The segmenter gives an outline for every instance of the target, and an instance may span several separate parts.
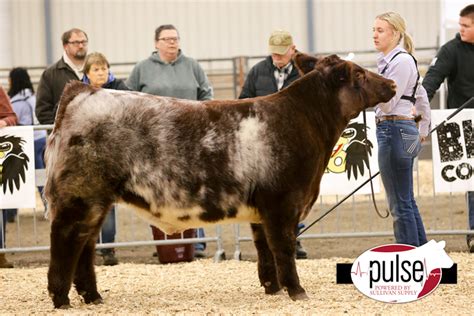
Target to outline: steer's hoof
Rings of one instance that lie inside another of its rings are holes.
[[[92,304],[96,305],[104,303],[102,298],[98,292],[94,292],[96,293],[87,293],[81,294],[83,297],[85,303],[88,304],[92,303]]]
[[[265,294],[270,295],[279,295],[283,293],[284,293],[283,289],[279,288],[274,289],[266,288],[265,289]]]
[[[71,308],[70,302],[67,296],[54,295],[54,294],[50,292],[50,294],[49,294],[52,299],[54,307],[54,308],[59,309],[67,309]]]
[[[290,295],[290,297],[293,301],[304,300],[308,300],[309,298],[305,292],[301,292],[296,294]]]
[[[270,294],[272,295],[286,295],[284,290],[282,289],[281,289],[276,292]]]
[[[278,283],[265,282],[264,286],[265,290],[265,294],[274,295],[274,294],[278,294],[282,290]]]

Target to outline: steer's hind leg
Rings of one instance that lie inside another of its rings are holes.
[[[97,225],[97,227],[93,229],[94,231],[89,239],[86,243],[80,256],[76,270],[74,279],[74,283],[76,287],[77,292],[83,297],[85,303],[88,304],[90,303],[99,304],[103,302],[101,295],[98,293],[97,288],[96,275],[94,270],[95,248],[96,241],[98,232],[100,231],[100,225]]]
[[[66,308],[70,306],[68,295],[73,278],[79,293],[83,294],[83,296],[86,302],[99,302],[101,296],[97,293],[95,275],[93,266],[94,244],[101,221],[105,215],[101,213],[102,208],[96,210],[85,202],[81,197],[58,201],[50,202],[50,206],[53,212],[54,216],[51,227],[51,256],[48,274],[48,290],[53,301],[55,308]]]
[[[277,273],[273,255],[268,246],[265,234],[262,225],[258,224],[251,224],[253,235],[254,243],[256,247],[258,256],[258,271],[259,279],[261,284],[265,289],[265,294],[274,294],[278,292],[281,288],[277,278]]]
[[[88,238],[89,230],[89,226],[84,223],[88,208],[82,199],[78,198],[61,204],[51,203],[49,207],[54,210],[55,216],[51,224],[50,245],[50,263],[48,273],[48,289],[49,293],[52,298],[55,308],[68,308],[70,305],[68,295],[79,257]]]
[[[282,211],[281,205],[278,209],[274,209],[268,213],[264,217],[263,221],[264,229],[269,247],[273,254],[275,260],[278,278],[280,285],[287,289],[290,297],[294,300],[307,299],[306,291],[301,287],[298,275],[297,276],[295,257],[295,245],[296,241],[295,232],[295,228],[297,224],[297,218],[289,218],[279,214],[295,214],[295,210]]]

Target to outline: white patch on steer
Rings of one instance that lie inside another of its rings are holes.
[[[201,144],[202,146],[210,151],[214,151],[218,148],[216,148],[216,144],[218,136],[214,128],[210,128],[212,129],[207,130],[206,134],[201,140]]]
[[[123,202],[124,201],[119,202],[126,204],[132,207],[139,216],[151,224],[152,224],[167,234],[171,234],[181,232],[187,229],[203,227],[215,225],[216,222],[206,222],[199,219],[199,217],[204,211],[201,207],[197,206],[189,208],[160,207],[151,212]],[[238,208],[237,216],[232,218],[227,217],[218,221],[219,224],[244,223],[261,223],[261,219],[256,209],[243,205]],[[189,220],[178,220],[179,217],[189,216]],[[160,214],[159,218],[152,214]]]
[[[120,116],[120,115],[125,107],[120,106],[120,101],[107,91],[105,90],[101,90],[88,97],[87,102],[80,100],[76,97],[67,108],[73,108],[75,117],[74,121],[79,122],[84,122],[84,126],[86,126],[88,120],[85,120],[85,118],[93,118],[95,119],[112,115],[116,117]],[[77,107],[75,106],[77,102]]]
[[[242,120],[236,133],[236,153],[231,159],[231,167],[238,179],[244,182],[249,180],[253,182],[257,181],[261,183],[270,184],[273,180],[273,176],[278,167],[276,161],[272,160],[272,151],[271,146],[268,142],[267,129],[265,122],[259,120],[255,117],[251,117]]]
[[[134,93],[105,89],[97,91],[95,94],[88,96],[87,100],[84,100],[84,97],[80,98],[76,97],[67,108],[74,108],[74,121],[79,122],[83,122],[81,128],[83,131],[83,127],[88,125],[89,120],[83,119],[87,117],[92,118],[92,122],[96,122],[98,120],[106,120],[111,122],[118,121],[123,117],[125,110],[131,111],[129,107],[124,106],[124,103],[133,103],[134,98],[135,100],[143,102],[143,106],[134,110],[136,115],[139,116],[147,109],[146,105],[152,104],[153,108],[155,108],[157,112],[165,112],[169,115],[174,113],[172,105],[172,98],[168,98],[164,97],[158,98],[142,93]]]

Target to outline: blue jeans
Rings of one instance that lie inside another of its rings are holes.
[[[206,243],[202,242],[200,243],[195,243],[194,245],[194,249],[197,250],[204,251],[206,248]],[[196,236],[197,238],[201,238],[205,237],[204,229],[203,228],[200,228],[196,229]]]
[[[466,192],[467,205],[468,209],[469,227],[470,230],[474,230],[474,191],[470,191]],[[474,235],[467,235],[467,240],[468,242],[473,239],[474,239]]]
[[[305,226],[305,224],[303,223],[298,223],[298,224],[295,230],[295,234],[298,235],[300,232]]]
[[[5,210],[1,210],[0,208],[0,248],[5,248],[5,244],[4,240],[6,239],[6,231],[7,215],[7,211]]]
[[[115,207],[114,205],[111,210],[108,213],[103,224],[102,225],[99,242],[106,243],[111,243],[115,242],[116,228]],[[111,251],[111,248],[103,248],[105,249],[100,249],[101,253],[106,253]]]
[[[44,152],[46,144],[46,137],[38,139],[34,140],[35,160],[35,169],[43,169],[45,168],[44,159]]]
[[[44,169],[45,167],[44,158],[44,154],[46,143],[46,137],[38,139],[34,139],[35,160],[35,169]],[[46,203],[43,199],[43,186],[38,186],[39,191],[44,204]]]
[[[407,244],[415,246],[421,246],[427,242],[424,226],[417,206],[414,198],[413,187],[413,166],[414,160],[421,148],[421,144],[418,130],[414,121],[387,121],[389,120],[378,123],[376,131],[378,146],[378,159],[381,177],[385,188],[390,211],[393,218],[393,225],[395,238],[397,243]]]

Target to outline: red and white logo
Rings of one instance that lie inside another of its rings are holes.
[[[358,257],[352,265],[351,274],[352,281],[359,291],[369,297],[379,301],[393,303],[402,303],[414,301],[422,298],[434,291],[440,283],[442,274],[441,268],[450,268],[454,263],[444,250],[445,242],[443,241],[437,242],[432,240],[422,246],[418,247],[402,244],[391,244],[379,246],[366,251]]]

